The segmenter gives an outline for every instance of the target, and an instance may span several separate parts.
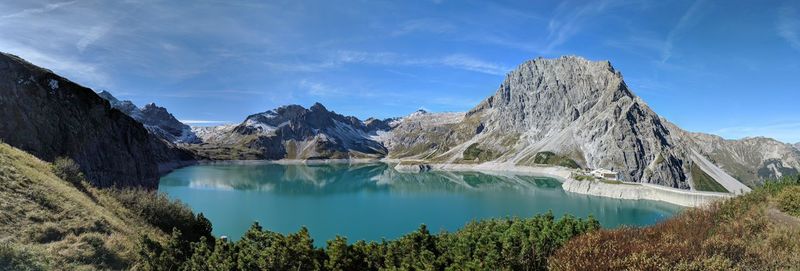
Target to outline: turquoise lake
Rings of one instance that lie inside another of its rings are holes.
[[[641,200],[624,200],[582,195],[565,192],[558,181],[553,178],[512,175],[494,175],[472,172],[447,172],[401,173],[385,164],[286,165],[263,163],[196,165],[179,169],[161,178],[159,190],[189,205],[194,211],[203,213],[212,222],[214,235],[226,235],[235,241],[257,220],[265,229],[282,233],[297,232],[302,225],[308,228],[318,247],[337,235],[347,236],[350,241],[392,239],[416,229],[424,223],[434,232],[441,230],[455,231],[472,220],[488,218],[527,217],[550,211],[557,217],[568,214],[580,217],[594,216],[604,227],[635,226],[649,225],[670,217],[680,211],[681,207],[661,202]]]

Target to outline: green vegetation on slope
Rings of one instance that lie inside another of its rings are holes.
[[[653,226],[642,228],[626,228],[596,231],[573,239],[556,252],[549,260],[549,268],[553,270],[759,270],[792,270],[800,266],[800,218],[786,214],[798,210],[797,200],[800,196],[800,177],[788,177],[780,181],[769,182],[747,194],[702,208],[689,209],[675,217]],[[791,198],[794,204],[784,205],[782,198]]]
[[[159,227],[159,222],[150,223],[138,213],[158,213],[158,216],[166,218],[192,212],[184,205],[166,201],[157,204],[163,212],[150,210],[153,206],[138,206],[134,209],[117,200],[115,190],[96,189],[86,182],[75,163],[68,159],[59,159],[51,165],[6,144],[0,143],[0,244],[0,270],[37,270],[112,269],[116,270],[133,268],[140,258],[137,253],[139,241],[142,235],[164,243],[169,238]],[[149,202],[157,194],[140,190],[137,195],[137,201]],[[183,220],[185,216],[178,216]]]
[[[577,169],[581,167],[573,160],[567,157],[558,155],[552,152],[545,151],[543,152],[539,152],[534,156],[533,163],[538,164],[560,166]]]
[[[726,189],[714,179],[706,173],[695,164],[691,164],[691,172],[695,187],[694,188],[700,191],[723,192],[730,192]]]
[[[484,149],[479,148],[478,143],[474,143],[469,146],[463,153],[463,159],[467,161],[474,161],[483,162],[490,161],[497,157],[496,153],[490,150]]]
[[[264,230],[256,222],[244,235],[241,240],[233,243],[220,241],[214,243],[198,242],[188,246],[180,241],[179,235],[174,235],[173,240],[164,245],[146,240],[141,254],[145,255],[143,268],[147,270],[373,270],[544,270],[547,265],[547,258],[558,248],[574,236],[599,229],[599,223],[593,219],[584,220],[566,216],[556,220],[551,213],[527,219],[507,219],[487,220],[469,223],[462,229],[452,233],[431,234],[423,224],[418,230],[391,241],[369,242],[359,241],[349,245],[346,238],[340,237],[328,241],[326,249],[316,248],[305,227],[295,234],[286,235]]]
[[[779,193],[777,195],[777,204],[781,211],[788,213],[795,216],[800,217],[800,186],[791,186],[793,187],[788,187]]]

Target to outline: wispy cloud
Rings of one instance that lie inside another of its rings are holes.
[[[267,67],[275,70],[291,72],[317,72],[341,67],[348,64],[360,64],[377,65],[393,67],[398,66],[440,66],[469,71],[493,75],[503,75],[510,70],[510,67],[464,54],[453,54],[440,57],[431,57],[427,58],[410,56],[389,52],[370,52],[341,50],[343,51],[337,51],[324,58],[324,61],[316,62],[311,62],[295,61],[287,63],[277,62],[269,62],[265,63]]]
[[[452,67],[465,70],[494,75],[503,75],[508,72],[511,68],[503,66],[499,64],[493,63],[465,55],[450,55],[440,60],[442,64]]]
[[[86,48],[88,46],[95,42],[107,34],[112,28],[112,24],[106,24],[102,25],[93,26],[76,44],[76,46],[79,51],[83,52]]]
[[[299,81],[298,85],[300,88],[306,90],[310,95],[315,96],[332,96],[334,95],[339,96],[347,94],[338,88],[319,82],[306,79]]]
[[[696,0],[687,10],[681,17],[675,26],[670,30],[664,43],[662,49],[660,62],[665,63],[671,58],[673,54],[674,44],[677,39],[690,27],[694,24],[700,10],[705,0]]]
[[[797,50],[800,50],[800,16],[799,18],[796,9],[786,6],[779,10],[777,27],[778,35],[785,39],[789,44],[792,47]]]
[[[35,48],[8,40],[4,40],[0,39],[0,51],[8,52],[19,56],[36,65],[50,69],[59,72],[66,72],[70,75],[70,79],[75,80],[79,83],[95,86],[108,86],[110,81],[109,76],[99,67],[94,63],[84,61],[68,56],[56,53],[46,53]]]
[[[572,1],[565,1],[560,4],[551,20],[548,23],[547,28],[549,33],[547,37],[547,43],[544,47],[544,52],[549,52],[566,42],[582,28],[588,19],[603,12],[615,2],[610,0],[604,0],[600,1],[591,1],[581,5],[577,5]]]
[[[47,4],[41,7],[24,9],[13,13],[0,16],[0,19],[23,18],[33,15],[45,13],[76,3],[78,1],[67,1],[65,2],[60,2]]]

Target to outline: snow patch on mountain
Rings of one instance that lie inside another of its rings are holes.
[[[110,103],[111,107],[121,111],[144,125],[149,132],[163,139],[176,144],[183,143],[200,143],[200,138],[193,132],[191,127],[183,123],[178,120],[164,108],[158,106],[154,103],[147,104],[144,108],[139,108],[129,100],[121,101],[107,91],[101,91],[98,95],[106,100]]]

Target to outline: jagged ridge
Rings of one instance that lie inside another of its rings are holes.
[[[170,142],[177,144],[182,143],[200,143],[200,139],[197,136],[191,129],[191,127],[177,120],[172,114],[168,112],[166,108],[157,106],[155,103],[146,104],[144,108],[139,108],[129,100],[121,101],[116,98],[108,91],[102,91],[97,95],[109,101],[112,107],[119,110],[143,124],[144,124],[150,133]]]

